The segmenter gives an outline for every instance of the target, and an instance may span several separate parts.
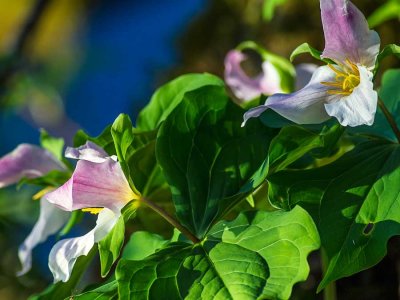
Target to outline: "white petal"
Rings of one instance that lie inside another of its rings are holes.
[[[84,160],[96,163],[101,163],[105,161],[109,155],[100,147],[93,143],[94,142],[87,141],[85,145],[75,148],[67,147],[66,151],[65,152],[65,156],[68,158]]]
[[[337,118],[341,125],[346,126],[372,125],[373,124],[377,106],[377,92],[373,90],[372,73],[362,66],[358,66],[360,74],[360,83],[349,96],[343,97],[341,99],[332,101],[326,104],[325,105],[326,110],[329,115]]]
[[[296,90],[300,90],[308,84],[312,77],[313,73],[317,70],[318,66],[314,64],[310,63],[303,63],[295,66],[296,74],[296,83],[295,81]]]
[[[321,123],[329,119],[329,115],[325,111],[324,103],[328,102],[330,98],[334,98],[337,97],[327,94],[327,87],[320,82],[329,82],[334,81],[335,73],[327,66],[321,66],[315,71],[310,81],[303,89],[291,94],[275,94],[269,97],[264,105],[255,108],[247,112],[244,116],[245,122],[248,118],[259,116],[266,108],[270,108],[287,119],[299,124],[316,124]]]
[[[41,199],[40,202],[40,214],[39,218],[37,222],[34,226],[31,232],[20,247],[19,246],[18,255],[22,265],[22,270],[17,273],[18,277],[26,273],[30,270],[31,266],[32,254],[32,250],[40,243],[44,241],[51,235],[55,233],[61,229],[68,220],[70,213],[59,209],[45,200]]]
[[[103,239],[112,229],[120,216],[120,212],[114,212],[105,208],[99,213],[96,225],[93,229],[83,236],[79,237],[62,240],[55,244],[50,253],[49,258],[49,267],[54,277],[54,282],[62,281],[65,282],[69,280],[73,267],[79,256],[87,255],[95,243]]]

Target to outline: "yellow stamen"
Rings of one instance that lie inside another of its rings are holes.
[[[335,81],[331,82],[321,82],[321,84],[334,88],[328,90],[327,93],[334,95],[342,95],[346,96],[350,95],[353,91],[360,83],[360,76],[359,71],[357,65],[352,62],[347,58],[344,65],[334,66],[328,63],[328,67],[336,74]]]
[[[41,198],[47,193],[55,189],[53,188],[55,187],[49,187],[51,186],[47,187],[41,190],[32,196],[32,199],[35,200],[39,200]]]
[[[92,214],[99,214],[102,210],[104,208],[85,208],[81,209],[82,211],[83,212],[88,212]]]

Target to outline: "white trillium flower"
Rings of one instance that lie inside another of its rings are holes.
[[[373,89],[372,74],[380,46],[380,40],[378,35],[374,30],[369,30],[367,22],[364,16],[349,0],[320,0],[323,27],[325,38],[325,48],[321,57],[330,59],[336,64],[330,64],[318,68],[313,75],[309,83],[303,89],[291,94],[275,94],[269,97],[264,105],[252,109],[245,113],[243,126],[249,118],[256,117],[269,108],[275,111],[284,117],[298,124],[315,124],[323,122],[334,116],[342,126],[373,125],[377,104],[377,93]]]
[[[44,199],[61,209],[66,211],[83,210],[100,210],[95,227],[85,235],[80,237],[65,239],[57,242],[50,252],[49,259],[49,267],[54,277],[55,282],[61,281],[66,282],[70,277],[74,265],[78,257],[82,255],[87,255],[95,243],[100,241],[111,231],[121,215],[122,208],[130,201],[134,199],[138,199],[138,196],[132,191],[117,159],[115,156],[109,157],[104,150],[93,143],[87,142],[84,146],[75,149],[67,148],[66,153],[66,157],[78,159],[75,171],[70,179],[61,187],[45,195]]]

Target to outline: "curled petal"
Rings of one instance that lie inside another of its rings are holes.
[[[58,231],[64,226],[68,219],[70,215],[69,213],[59,209],[45,200],[40,200],[40,215],[38,220],[34,226],[31,232],[20,247],[19,246],[18,254],[22,267],[22,269],[17,273],[18,277],[26,273],[31,269],[32,259],[32,250],[40,243],[46,240],[50,235],[54,234]]]
[[[326,104],[325,105],[326,110],[329,115],[337,118],[341,125],[346,126],[372,125],[373,124],[377,106],[377,92],[373,90],[372,75],[365,67],[358,66],[360,77],[360,83],[349,96],[343,97],[339,99],[335,99]]]
[[[41,176],[53,170],[65,170],[65,167],[48,151],[37,146],[26,144],[21,144],[13,151],[0,159],[0,188],[16,183],[24,177],[32,178]]]
[[[67,147],[66,151],[65,152],[65,156],[68,158],[85,160],[97,163],[101,163],[107,160],[108,155],[103,149],[92,142],[88,141],[87,141],[85,145],[75,148]]]
[[[327,87],[320,82],[330,81],[334,81],[335,75],[329,67],[325,66],[318,68],[314,73],[309,83],[302,89],[294,93],[288,94],[275,94],[269,97],[264,105],[253,109],[245,113],[244,118],[244,123],[250,118],[259,115],[268,108],[273,110],[287,119],[299,124],[315,124],[322,123],[331,117],[325,111],[324,103],[331,99],[339,96],[329,95],[327,92]]]
[[[99,207],[105,207],[118,212],[127,202],[138,197],[132,191],[127,181],[119,163],[110,158],[106,158],[104,162],[99,163],[83,160],[78,161],[76,168],[71,178],[62,186],[56,190],[45,195],[45,199],[64,210],[71,211],[84,208]]]
[[[246,59],[246,55],[241,52],[236,50],[232,50],[227,55],[225,59],[225,80],[237,98],[244,101],[248,101],[254,99],[262,94],[267,94],[267,95],[282,91],[280,87],[280,77],[278,72],[274,66],[268,61],[263,62],[262,66],[263,72],[254,78],[248,76],[241,67],[240,63]]]
[[[322,56],[332,59],[339,63],[343,63],[347,58],[354,63],[363,65],[370,69],[374,67],[377,55],[379,54],[380,40],[379,35],[374,31],[369,29],[368,24],[363,14],[348,0],[320,0],[321,14],[325,39],[325,47]]]
[[[49,267],[54,277],[54,282],[62,281],[65,282],[69,279],[74,265],[79,256],[87,255],[95,243],[103,239],[112,229],[120,216],[120,212],[114,212],[108,209],[104,209],[99,213],[96,225],[93,229],[83,236],[79,237],[62,240],[56,243],[52,249],[49,256]]]

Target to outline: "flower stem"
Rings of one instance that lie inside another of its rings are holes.
[[[379,98],[378,103],[379,106],[386,118],[394,133],[395,134],[398,141],[400,144],[400,131],[392,115],[387,108],[382,100],[380,100]]]
[[[333,281],[327,285],[323,290],[324,300],[337,300],[337,296],[336,285],[335,281]],[[326,253],[324,249],[321,249],[321,258],[323,274],[324,276],[326,273],[328,263],[328,259]]]
[[[176,220],[166,211],[162,208],[153,202],[146,198],[142,197],[139,199],[144,203],[150,208],[161,216],[168,222],[177,229],[195,244],[200,243],[200,240],[192,233],[186,228],[182,225]]]

